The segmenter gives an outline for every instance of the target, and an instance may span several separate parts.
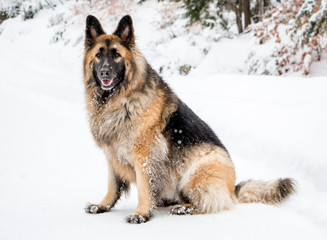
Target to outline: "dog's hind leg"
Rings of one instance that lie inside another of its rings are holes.
[[[191,209],[186,211],[186,213],[194,214],[213,213],[223,210],[231,209],[235,203],[234,189],[235,183],[235,176],[234,167],[229,157],[228,153],[219,148],[214,151],[193,162],[190,170],[182,177],[185,184],[182,190],[182,194],[186,197],[191,205]],[[178,208],[176,212],[173,208],[173,214],[178,212]]]
[[[195,208],[193,204],[189,203],[184,203],[186,204],[180,204],[176,205],[170,209],[170,214],[175,215],[185,215],[189,214],[191,215],[195,213]]]

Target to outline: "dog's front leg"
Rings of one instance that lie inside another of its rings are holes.
[[[135,140],[135,144],[133,150],[133,156],[135,157],[134,164],[138,194],[138,205],[135,211],[135,214],[128,217],[127,220],[130,223],[142,223],[146,222],[150,219],[152,208],[156,206],[158,202],[158,197],[160,192],[160,188],[166,183],[161,180],[166,178],[165,173],[165,161],[167,158],[167,154],[168,150],[166,141],[164,137],[161,133],[161,129],[158,125],[157,126],[149,127]]]
[[[112,160],[110,160],[114,157],[108,153],[110,152],[106,151],[108,170],[108,181],[107,192],[105,196],[102,201],[98,204],[91,204],[84,209],[88,213],[95,214],[100,213],[107,212],[112,208],[113,208],[116,203],[119,199],[122,194],[122,192],[127,191],[129,187],[129,183],[126,181],[124,181],[119,177],[115,174]]]
[[[151,209],[153,205],[151,198],[150,180],[147,173],[147,169],[145,165],[140,163],[139,161],[135,166],[136,178],[137,187],[138,193],[138,204],[134,214],[130,216],[127,218],[127,222],[139,224],[140,223],[144,223],[148,221],[151,215]]]

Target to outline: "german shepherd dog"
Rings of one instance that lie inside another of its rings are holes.
[[[177,215],[213,213],[232,208],[238,202],[243,203],[258,202],[270,204],[279,204],[294,191],[294,181],[288,178],[268,182],[251,180],[235,185],[235,169],[228,152],[211,128],[203,121],[184,103],[177,97],[171,89],[151,67],[135,45],[135,36],[131,17],[126,15],[122,18],[113,34],[106,34],[97,18],[90,15],[86,20],[85,52],[83,72],[90,129],[97,145],[103,150],[106,156],[108,165],[108,184],[107,193],[102,201],[98,205],[93,204],[85,208],[87,213],[97,214],[109,211],[124,192],[128,191],[131,183],[136,183],[138,194],[138,204],[134,214],[126,218],[128,223],[143,223],[149,221],[153,207],[172,206],[169,213]]]

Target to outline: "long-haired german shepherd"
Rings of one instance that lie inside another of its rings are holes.
[[[107,193],[100,204],[87,206],[86,212],[95,214],[109,211],[115,204],[123,192],[128,191],[130,183],[136,183],[138,192],[138,204],[134,214],[128,217],[127,221],[131,223],[142,223],[148,221],[154,207],[174,205],[170,211],[172,215],[213,213],[232,208],[238,202],[244,203],[257,202],[272,204],[280,203],[294,191],[294,182],[290,179],[279,179],[271,182],[253,181],[242,182],[235,187],[235,173],[234,166],[226,149],[211,128],[203,121],[184,103],[180,100],[163,80],[151,67],[135,45],[134,31],[131,16],[126,16],[122,18],[113,34],[106,34],[99,22],[94,16],[88,16],[86,22],[85,50],[84,63],[84,82],[86,90],[86,101],[91,131],[97,144],[105,153],[108,165],[108,186]]]

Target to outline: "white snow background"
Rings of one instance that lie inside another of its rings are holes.
[[[56,11],[42,10],[32,20],[24,21],[19,17],[5,21],[0,27],[0,164],[0,240],[23,239],[240,239],[327,239],[327,94],[326,59],[314,65],[311,77],[296,75],[285,77],[253,76],[244,75],[242,71],[247,54],[254,43],[246,34],[233,40],[225,39],[216,43],[201,43],[201,34],[180,33],[173,39],[167,36],[170,30],[161,30],[156,25],[160,15],[160,5],[155,0],[136,7],[132,13],[138,45],[151,64],[158,70],[162,63],[170,61],[170,70],[162,75],[179,96],[204,120],[213,128],[229,151],[236,166],[237,182],[249,179],[274,179],[280,177],[293,177],[297,183],[297,193],[281,206],[271,206],[260,204],[238,204],[234,210],[209,215],[187,216],[171,216],[168,208],[156,209],[150,222],[138,226],[125,223],[125,217],[132,214],[137,204],[136,188],[132,189],[130,196],[122,198],[112,212],[96,215],[85,214],[84,208],[88,202],[98,203],[106,192],[106,164],[104,154],[96,147],[89,130],[85,108],[82,69],[84,22],[88,11],[76,16],[75,24],[66,29],[65,36],[70,42],[49,43],[56,29],[49,27],[49,17],[61,13],[67,14],[67,6],[58,7]],[[197,66],[186,76],[180,76],[177,70],[181,62]],[[119,13],[116,22],[106,22],[102,25],[109,33],[113,31],[118,21],[125,13]],[[211,49],[207,55],[201,54],[204,47]]]

